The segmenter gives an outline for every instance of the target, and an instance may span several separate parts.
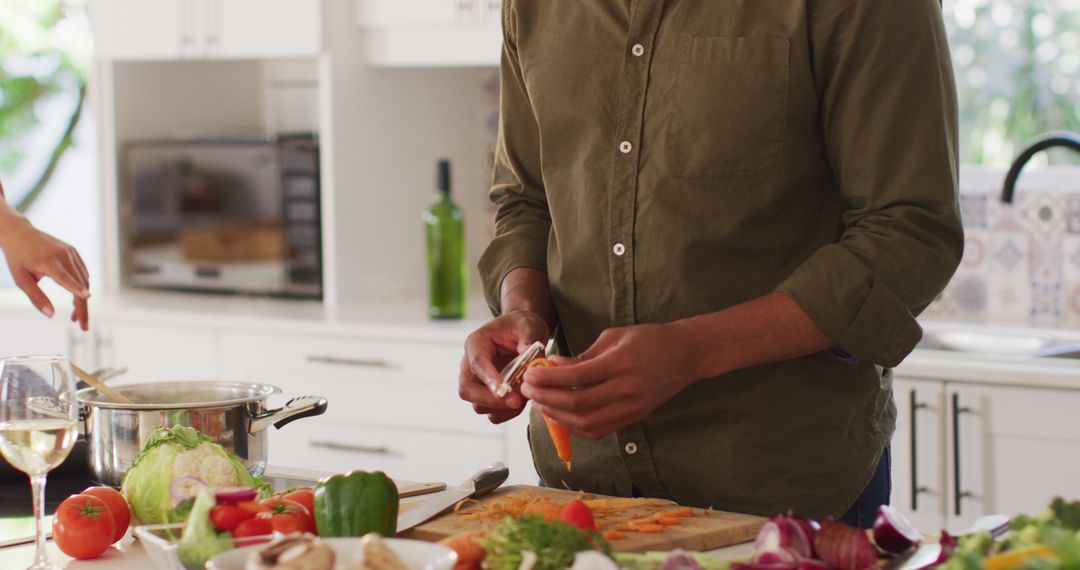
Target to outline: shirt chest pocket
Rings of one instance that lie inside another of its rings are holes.
[[[682,40],[674,89],[671,116],[666,135],[665,154],[669,170],[674,175],[684,177],[709,177],[771,174],[779,170],[783,156],[788,106],[789,40],[781,38],[757,37],[687,37]]]

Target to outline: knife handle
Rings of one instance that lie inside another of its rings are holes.
[[[475,486],[475,492],[470,496],[477,497],[485,495],[495,490],[508,478],[509,472],[507,466],[500,462],[496,462],[474,474],[469,480],[465,482],[462,486],[467,488],[470,484]]]

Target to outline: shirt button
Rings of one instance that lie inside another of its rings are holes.
[[[621,256],[625,254],[626,249],[623,243],[616,243],[613,247],[613,253],[617,256]]]
[[[619,144],[619,150],[624,154],[630,153],[633,149],[632,144],[628,141],[624,141]]]
[[[633,55],[639,57],[643,55],[646,49],[640,44],[636,44],[632,46],[631,51]]]
[[[637,450],[637,445],[633,442],[629,442],[624,446],[625,451],[628,455],[632,455],[636,454]]]

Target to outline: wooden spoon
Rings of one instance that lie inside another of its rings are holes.
[[[131,404],[134,402],[114,389],[106,385],[97,378],[79,367],[73,363],[69,363],[78,378],[115,402],[125,404]]]

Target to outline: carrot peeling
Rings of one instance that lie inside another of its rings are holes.
[[[640,525],[636,525],[637,532],[648,534],[658,534],[663,532],[665,527],[661,525],[657,524],[642,524]]]
[[[693,517],[694,515],[693,509],[689,508],[680,508],[661,512],[658,516],[673,518],[684,518]]]
[[[668,517],[658,516],[655,520],[657,524],[664,526],[673,526],[681,524],[681,519],[672,517]]]
[[[606,540],[611,541],[623,540],[628,536],[623,532],[616,530],[611,530],[603,533],[602,537]]]

